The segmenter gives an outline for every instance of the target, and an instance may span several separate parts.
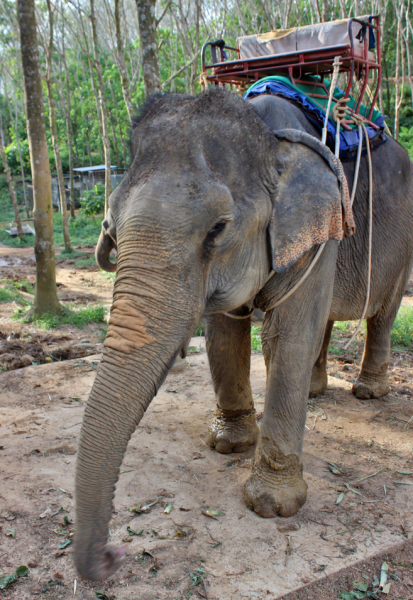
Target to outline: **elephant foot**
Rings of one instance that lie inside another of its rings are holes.
[[[389,392],[390,388],[389,382],[387,376],[375,379],[371,378],[367,378],[360,374],[352,389],[354,395],[360,400],[377,399],[383,397]]]
[[[283,517],[293,516],[306,501],[307,493],[307,485],[302,476],[303,467],[300,458],[297,454],[291,454],[283,455],[269,438],[263,437],[258,444],[251,476],[247,481],[244,488],[244,498],[248,508],[264,518],[270,518],[279,515]]]
[[[247,411],[227,411],[217,408],[214,419],[209,429],[206,443],[219,452],[225,454],[233,452],[244,452],[252,445],[256,443],[259,433],[259,429],[256,421],[255,410]]]
[[[328,378],[326,370],[316,365],[313,369],[312,374],[310,387],[309,398],[313,398],[322,395],[327,387]]]

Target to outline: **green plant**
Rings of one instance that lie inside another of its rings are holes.
[[[411,349],[413,348],[413,306],[401,306],[395,320],[391,333],[391,346],[393,347],[402,346]]]
[[[413,159],[413,126],[409,128],[407,127],[401,127],[399,134],[399,140],[400,144],[404,146],[404,147],[408,153],[410,158]]]
[[[109,281],[113,281],[114,283],[116,276],[116,272],[109,272],[102,270],[100,270],[99,273],[103,278]]]
[[[74,305],[66,305],[65,310],[58,316],[45,314],[40,317],[35,315],[28,318],[24,309],[17,309],[13,315],[13,320],[17,320],[25,323],[30,322],[40,329],[49,329],[57,327],[62,324],[70,324],[81,328],[93,322],[104,322],[106,310],[102,305],[82,307]]]
[[[202,320],[197,327],[193,335],[196,337],[197,336],[205,336],[205,330],[204,323]]]
[[[251,349],[256,352],[262,352],[261,331],[261,326],[252,326],[251,329]]]
[[[11,302],[16,302],[17,304],[26,305],[30,304],[30,301],[25,298],[20,292],[23,291],[30,294],[34,295],[34,289],[32,285],[24,279],[20,282],[16,282],[11,279],[3,279],[0,289],[0,303]]]
[[[80,202],[81,202],[81,213],[87,216],[89,216],[102,213],[104,211],[105,201],[105,186],[101,184],[96,184],[93,189],[88,191],[84,192]]]
[[[97,267],[96,261],[94,256],[92,255],[91,257],[79,260],[75,262],[75,266],[95,266]]]

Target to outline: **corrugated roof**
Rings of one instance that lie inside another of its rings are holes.
[[[78,168],[74,168],[73,171],[80,172],[99,171],[105,171],[105,165],[99,165],[97,166],[91,166]],[[115,169],[118,167],[114,166],[111,166],[111,169]]]

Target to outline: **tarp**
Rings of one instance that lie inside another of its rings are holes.
[[[249,88],[244,96],[245,100],[261,94],[269,94],[281,96],[296,103],[303,111],[306,116],[320,132],[324,125],[325,117],[325,111],[311,98],[305,94],[303,90],[309,90],[309,85],[293,85],[287,76],[272,76],[260,80]],[[351,131],[340,129],[340,159],[353,158],[353,154],[357,151],[359,140],[358,128],[354,124]],[[371,121],[381,129],[377,130],[367,124],[367,129],[370,140],[379,140],[384,132],[384,123],[386,118],[378,111],[374,109]],[[327,126],[327,144],[334,151],[335,146],[336,124],[330,116]],[[344,96],[344,92],[336,86],[334,97],[338,99]],[[328,96],[323,99],[317,97],[317,102],[323,106],[327,106]],[[367,108],[362,104],[359,111],[362,116],[366,116]],[[304,79],[309,82],[317,81],[316,77],[309,76]],[[347,105],[351,108],[355,106],[355,101],[353,97]],[[321,93],[319,86],[316,93]],[[325,83],[328,90],[328,82]],[[385,135],[381,141],[385,141]]]
[[[238,37],[237,42],[241,58],[245,59],[273,55],[345,45],[350,45],[350,40],[348,30],[349,19],[343,19],[324,23],[273,31],[266,33]],[[364,36],[359,34],[364,25],[354,21],[351,26],[354,46],[356,51],[362,49]],[[369,42],[369,50],[374,47],[374,36],[373,30],[369,28],[369,35],[373,37]],[[369,15],[358,18],[368,23]]]

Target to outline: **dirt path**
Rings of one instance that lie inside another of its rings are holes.
[[[374,574],[379,577],[383,551],[396,563],[388,562],[391,587],[385,598],[413,599],[412,550],[407,546],[412,534],[413,491],[413,455],[413,355],[394,352],[391,365],[392,392],[382,400],[361,402],[350,393],[351,382],[360,364],[360,348],[347,356],[330,356],[328,393],[309,402],[303,470],[309,487],[307,504],[292,518],[263,520],[246,509],[241,491],[250,471],[254,449],[242,455],[220,455],[205,446],[205,436],[213,415],[214,399],[203,338],[195,338],[190,346],[202,346],[202,352],[190,355],[188,370],[170,374],[130,441],[116,492],[115,513],[110,529],[112,543],[127,545],[127,560],[113,579],[96,586],[77,581],[71,557],[74,522],[74,476],[76,445],[84,408],[100,359],[98,342],[88,344],[89,355],[0,373],[1,486],[0,491],[0,577],[12,573],[20,564],[30,565],[29,575],[0,591],[0,598],[26,599],[41,598],[96,598],[96,590],[112,600],[183,600],[191,596],[219,600],[258,599],[329,600],[350,589],[358,577],[372,583]],[[110,302],[112,284],[92,268],[81,270],[62,263],[57,279],[66,286],[60,293],[94,296],[93,302]],[[258,417],[262,414],[265,397],[265,369],[262,354],[252,355],[251,381]],[[33,277],[33,262],[26,251],[8,251],[14,263],[6,267],[8,277]],[[66,326],[47,335],[71,338],[53,345],[82,346],[78,337],[102,334],[91,326],[87,333]],[[0,330],[18,328],[9,319],[12,307],[1,304]],[[21,325],[20,342],[45,334]],[[148,513],[136,515],[129,508],[157,501]],[[211,507],[224,514],[210,519],[201,512]],[[50,353],[49,341],[38,342]],[[173,503],[170,514],[163,512],[169,503]]]

